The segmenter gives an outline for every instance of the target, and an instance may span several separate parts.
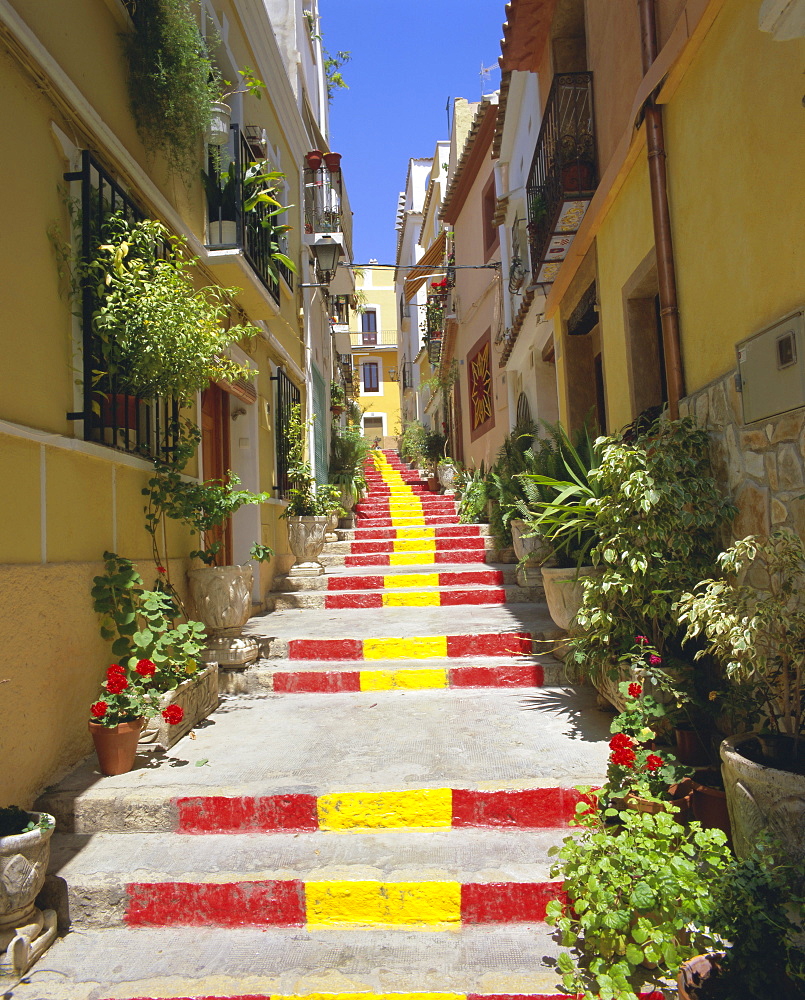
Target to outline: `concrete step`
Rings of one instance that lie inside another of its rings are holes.
[[[441,525],[418,525],[402,527],[377,527],[373,526],[359,527],[348,532],[350,537],[342,537],[348,533],[342,530],[340,540],[349,541],[413,538],[478,537],[482,535],[488,535],[489,531],[481,531],[481,525],[447,524]]]
[[[319,561],[324,568],[344,566],[351,568],[361,567],[370,568],[394,567],[396,569],[403,567],[426,570],[430,566],[443,566],[452,564],[493,565],[504,561],[508,551],[491,548],[487,550],[472,549],[466,550],[456,549],[414,552],[372,553],[357,554],[324,552],[319,556]]]
[[[167,751],[142,748],[130,773],[108,777],[100,775],[94,754],[39,798],[38,806],[56,817],[59,830],[80,832],[178,830],[178,800],[208,797],[260,800],[278,796],[322,796],[338,793],[404,791],[431,788],[491,792],[536,789],[571,789],[576,785],[600,785],[606,773],[610,716],[596,711],[594,689],[545,688],[540,689],[450,690],[379,690],[325,695],[266,693],[265,697],[224,696],[217,712]],[[196,843],[184,844],[188,865]],[[378,669],[394,665],[381,662]]]
[[[449,584],[454,585],[459,576],[465,584],[503,585],[515,583],[515,566],[502,564],[488,567],[479,564],[477,568],[458,564],[452,567],[440,567],[434,571],[414,565],[405,566],[384,572],[368,573],[358,567],[345,567],[318,577],[275,577],[273,589],[277,592],[288,593],[312,590],[325,591],[336,591],[358,589],[397,589],[403,586],[414,585]]]
[[[521,1000],[556,999],[561,987],[553,963],[560,950],[545,924],[472,925],[452,934],[419,930],[366,928],[358,935],[353,930],[292,928],[85,928],[57,942],[33,973],[11,991],[14,1000],[96,1000],[100,997],[131,998],[228,998],[320,1000],[328,995],[354,1000],[389,997],[395,1000],[480,1000],[482,996],[517,994]]]
[[[303,609],[376,608],[400,606],[413,607],[469,605],[498,605],[510,603],[524,603],[542,597],[542,590],[512,586],[504,587],[486,586],[477,584],[469,587],[451,586],[430,587],[426,589],[400,588],[385,591],[380,589],[327,592],[316,590],[266,595],[266,607],[270,610]]]
[[[430,537],[374,538],[370,537],[362,540],[326,542],[323,554],[363,555],[367,554],[414,553],[431,554],[435,551],[444,552],[455,550],[479,552],[496,548],[494,540],[491,536],[471,535],[454,537]]]
[[[561,895],[561,885],[551,879],[549,849],[563,838],[565,830],[543,829],[381,830],[347,836],[304,832],[263,834],[210,834],[189,840],[172,833],[129,833],[57,834],[51,839],[50,893],[63,895],[57,911],[68,912],[72,927],[149,926],[318,926],[327,927],[408,926],[447,930],[475,924],[543,921],[546,902]]]
[[[347,662],[266,660],[258,660],[245,671],[227,671],[219,675],[219,686],[228,693],[263,693],[270,691],[281,693],[339,693],[353,691],[490,688],[530,688],[565,684],[566,676],[563,665],[552,656],[474,657],[469,661],[421,660],[402,666],[400,661]]]

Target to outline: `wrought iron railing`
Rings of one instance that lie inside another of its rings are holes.
[[[324,166],[317,169],[304,168],[304,216],[305,232],[309,234],[343,232],[343,204],[342,177],[340,169],[332,172]]]
[[[413,389],[413,366],[412,362],[404,362],[402,366],[402,386],[403,390],[409,389]]]
[[[83,422],[83,439],[143,457],[170,460],[177,442],[179,407],[175,401],[161,397],[141,398],[128,391],[124,373],[109,373],[101,342],[94,329],[93,318],[101,302],[96,281],[83,274],[79,291],[80,301],[81,343],[80,347],[82,410],[66,414],[69,420]],[[88,150],[83,150],[80,170],[63,174],[66,182],[79,185],[78,210],[74,216],[74,237],[82,266],[87,264],[96,256],[98,249],[112,234],[112,218],[117,217],[130,224],[140,222],[146,215],[131,197],[92,156]]]
[[[254,161],[253,147],[238,124],[232,124],[230,144],[211,151],[208,162],[207,191],[209,225],[207,246],[213,249],[239,249],[274,299],[279,303],[280,293],[280,276],[293,288],[293,273],[283,262],[273,259],[274,252],[287,253],[287,241],[283,234],[277,233],[276,227],[281,224],[281,216],[272,215],[275,206],[259,202],[249,211],[243,210],[247,199],[256,193],[259,180],[252,191],[247,172]],[[274,191],[274,197],[281,196],[282,191]]]
[[[531,249],[532,273],[536,276],[550,243],[559,212],[566,201],[589,200],[597,185],[598,179],[594,117],[592,72],[579,72],[555,76],[551,87],[527,183],[528,234]]]
[[[276,458],[276,482],[273,488],[279,498],[288,500],[292,484],[289,474],[289,459],[292,443],[288,437],[293,405],[300,405],[301,395],[300,390],[286,374],[282,368],[278,368],[276,375],[271,377],[276,383],[275,430]]]
[[[399,334],[397,330],[382,330],[378,331],[352,332],[350,335],[351,346],[354,348],[363,347],[392,347],[396,346]]]

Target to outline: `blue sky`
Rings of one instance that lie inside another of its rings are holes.
[[[446,103],[459,96],[477,102],[482,94],[481,66],[492,67],[491,77],[482,85],[485,93],[499,88],[500,74],[498,63],[506,0],[319,0],[323,40],[328,51],[349,50],[353,58],[341,69],[349,90],[337,90],[331,106],[331,147],[343,155],[342,166],[354,217],[353,254],[357,264],[375,258],[381,263],[393,263],[396,249],[395,221],[398,194],[404,188],[408,158],[431,156],[437,140],[449,138]]]

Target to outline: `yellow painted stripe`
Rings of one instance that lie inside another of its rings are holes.
[[[420,828],[450,828],[452,824],[452,790],[448,788],[377,792],[355,792],[333,793],[320,796],[317,803],[319,826],[321,830],[342,831],[365,829]]]
[[[389,574],[384,577],[384,590],[414,587],[430,587],[439,585],[439,573],[411,573],[409,574]]]
[[[433,539],[393,539],[393,552],[399,552],[424,551],[435,551],[436,547],[436,541],[434,537]]]
[[[364,659],[401,659],[405,658],[420,659],[447,657],[447,636],[437,636],[435,637],[387,638],[368,638],[363,641]]]
[[[435,538],[435,527],[427,527],[423,525],[422,527],[412,526],[405,526],[397,527],[396,532],[396,538]]]
[[[448,688],[448,675],[446,669],[401,669],[392,670],[360,671],[360,691],[371,691],[401,689],[418,690]]]
[[[439,591],[414,591],[412,592],[394,592],[382,594],[382,606],[387,607],[432,607],[441,605],[441,595]]]
[[[461,925],[461,885],[457,882],[381,882],[368,880],[351,882],[343,881],[305,882],[307,925],[315,927],[328,927],[348,925],[414,926]]]
[[[360,992],[358,993],[313,993],[289,995],[271,994],[271,1000],[466,1000],[467,994],[451,993],[392,993],[380,994],[368,992]]]
[[[416,559],[412,563],[412,557],[411,553],[401,552],[389,554],[389,565],[395,566],[408,565],[418,565],[435,564],[436,560],[435,552],[421,552],[416,554]]]

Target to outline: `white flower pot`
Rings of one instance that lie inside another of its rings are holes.
[[[599,567],[585,566],[568,568],[548,567],[542,566],[543,585],[550,615],[556,625],[565,631],[569,630],[575,619],[581,606],[584,592],[583,587],[583,577],[598,574],[604,571]]]
[[[543,565],[552,558],[552,547],[538,534],[530,537],[524,537],[524,532],[528,530],[528,525],[524,520],[519,518],[510,520],[510,525],[514,550],[519,562],[527,560],[529,564]]]
[[[451,495],[455,493],[454,484],[458,469],[454,465],[442,463],[437,466],[437,475],[441,486],[446,494]]]
[[[50,839],[55,827],[54,817],[48,816],[51,825],[45,830],[37,828],[29,832],[0,837],[0,976],[21,976],[46,949],[56,937],[56,913],[52,910],[41,911],[35,905],[35,900],[44,885],[50,854]],[[30,818],[36,821],[47,814],[32,811]]]
[[[228,220],[211,220],[208,225],[208,245],[213,246],[237,244],[237,226],[236,222]]]
[[[212,104],[210,124],[206,136],[207,144],[214,146],[222,146],[228,144],[230,133],[231,117],[232,113],[229,105],[222,102],[217,102]]]
[[[305,517],[294,516],[287,518],[289,545],[296,561],[287,574],[292,577],[309,576],[319,576],[325,572],[318,558],[325,544],[325,534],[328,518],[323,516],[309,516]]]
[[[337,511],[328,515],[325,536],[325,542],[334,542],[339,540],[336,531],[338,525],[338,516]]]
[[[191,569],[188,573],[190,599],[194,616],[205,625],[208,634],[207,647],[201,657],[204,663],[218,662],[220,668],[244,666],[258,658],[259,651],[255,640],[241,636],[242,629],[251,616],[253,576],[252,565],[246,564],[242,566],[227,566],[221,567],[207,566]]]

